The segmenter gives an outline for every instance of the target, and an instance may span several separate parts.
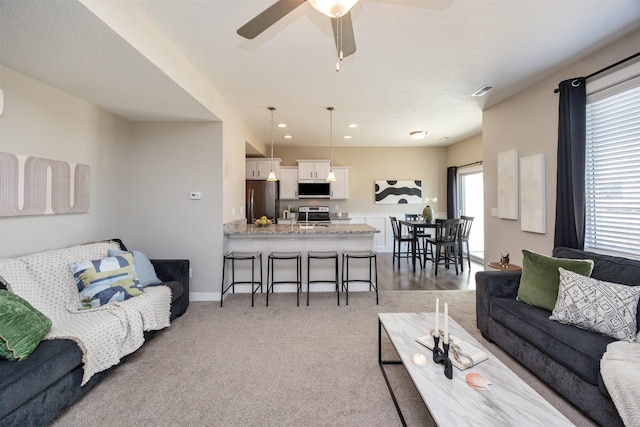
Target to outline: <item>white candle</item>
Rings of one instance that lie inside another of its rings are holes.
[[[449,343],[448,322],[448,304],[444,302],[444,343],[447,344]]]
[[[435,336],[439,336],[439,298],[437,298],[436,301],[436,309],[435,313],[436,317],[435,322]]]

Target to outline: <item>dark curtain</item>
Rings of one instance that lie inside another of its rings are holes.
[[[586,86],[583,78],[562,81],[559,86],[559,114],[557,160],[557,176],[556,209],[554,247],[563,246],[579,249],[584,249],[585,219],[585,173],[586,129]]]
[[[458,208],[457,171],[457,167],[453,166],[447,168],[447,218],[451,219],[458,217]]]

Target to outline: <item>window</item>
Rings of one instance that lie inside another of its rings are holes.
[[[636,77],[628,78],[621,82],[593,91],[591,84],[587,85],[586,134],[586,186],[585,249],[607,251],[625,255],[640,256],[640,77],[636,73]]]
[[[469,238],[469,252],[473,261],[483,263],[484,259],[484,211],[483,180],[483,171],[482,166],[458,168],[458,201],[459,211],[457,217],[460,215],[470,216],[474,218]]]

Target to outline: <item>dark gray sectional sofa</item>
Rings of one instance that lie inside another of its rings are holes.
[[[83,372],[82,351],[73,340],[55,339],[42,341],[35,351],[25,359],[17,362],[0,359],[0,426],[41,426],[49,423],[66,408],[90,390],[108,374],[114,367],[93,376],[88,383],[81,387]],[[189,260],[151,260],[159,279],[163,281],[162,285],[170,287],[172,292],[171,322],[186,312],[189,304]],[[154,337],[159,331],[145,332],[145,340]],[[121,249],[126,250],[125,245],[118,239],[113,239],[119,243]]]
[[[571,402],[584,413],[603,426],[623,426],[622,421],[607,391],[600,374],[600,361],[607,347],[615,339],[548,319],[551,312],[516,300],[521,272],[483,271],[476,274],[476,294],[477,324],[484,337],[502,348],[541,379]],[[640,261],[560,247],[553,250],[553,256],[558,258],[589,259],[595,261],[591,277],[604,281],[630,285],[640,285]]]

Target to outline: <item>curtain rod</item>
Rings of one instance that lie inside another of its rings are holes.
[[[584,77],[580,78],[576,78],[576,80],[584,81],[609,70],[635,58],[639,56],[640,56],[640,52],[638,52],[626,58],[608,66],[601,69]],[[559,91],[558,87],[554,91],[554,93],[558,93]]]
[[[474,165],[481,164],[484,162],[482,161],[477,161],[475,162],[466,164],[458,166],[456,166],[456,168],[460,168]]]

